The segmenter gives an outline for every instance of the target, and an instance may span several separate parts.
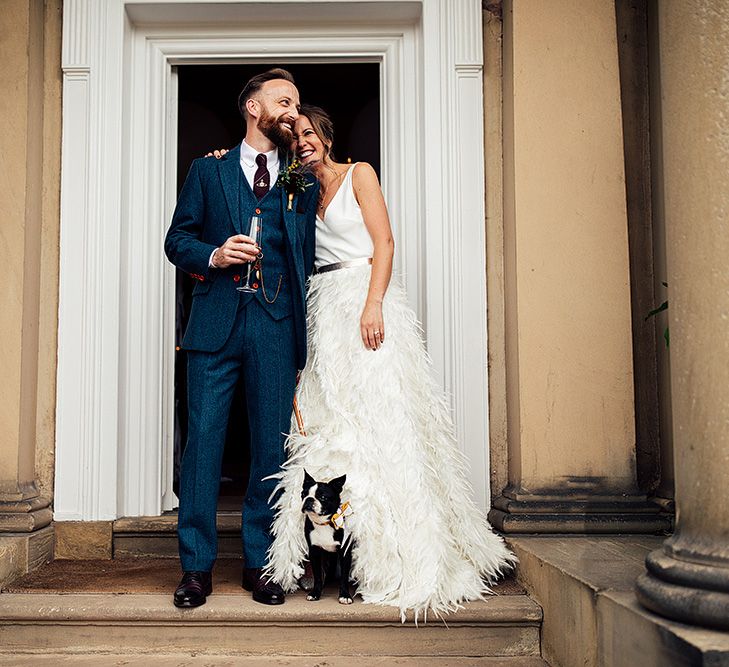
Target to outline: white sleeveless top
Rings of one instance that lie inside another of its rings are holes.
[[[326,265],[347,260],[372,257],[374,248],[371,237],[365,225],[361,210],[354,193],[352,180],[356,162],[348,170],[342,183],[329,204],[322,219],[317,213],[316,222],[316,237],[315,266],[319,268]]]

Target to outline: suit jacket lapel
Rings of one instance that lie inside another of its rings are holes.
[[[222,186],[234,229],[239,234],[243,233],[241,224],[240,213],[240,192],[242,173],[240,162],[240,145],[238,145],[218,161],[218,169]]]
[[[285,188],[280,188],[281,192],[280,198],[282,214],[289,242],[292,248],[295,248],[296,232],[296,204],[295,200],[291,211],[288,211],[288,197]]]
[[[288,210],[288,195],[285,187],[279,187],[278,184],[274,185],[281,192],[279,197],[281,204],[281,208],[285,227],[289,242],[292,248],[296,248],[296,204],[295,200],[291,211]],[[279,151],[280,163],[280,171],[285,170],[288,166],[290,161],[288,155],[282,151]]]

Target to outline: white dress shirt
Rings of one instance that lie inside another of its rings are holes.
[[[240,158],[241,167],[249,184],[253,189],[253,179],[258,167],[255,159],[260,152],[248,145],[244,139],[241,143]],[[279,153],[277,147],[271,151],[264,153],[267,160],[266,164],[270,175],[270,187],[273,188],[277,179],[279,168]]]

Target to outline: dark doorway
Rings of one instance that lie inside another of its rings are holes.
[[[244,127],[237,108],[237,97],[245,82],[255,74],[275,66],[283,66],[293,74],[302,100],[322,107],[332,116],[335,128],[334,153],[339,161],[367,161],[380,173],[380,72],[378,63],[283,64],[276,63],[249,65],[189,65],[177,67],[179,97],[177,183],[179,193],[192,160],[216,148],[232,148],[240,142],[244,134]],[[230,414],[221,480],[219,509],[238,509],[245,493],[249,470],[249,433],[244,393],[239,385]],[[187,435],[186,355],[180,346],[190,310],[193,279],[177,270],[176,297],[176,325],[177,353],[175,369],[175,467],[174,488],[177,493],[179,474],[179,464]]]

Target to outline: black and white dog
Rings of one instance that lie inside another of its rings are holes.
[[[344,517],[348,510],[347,504],[342,504],[341,495],[346,479],[346,474],[327,482],[318,482],[305,471],[302,493],[302,512],[306,515],[305,524],[305,536],[309,550],[309,558],[312,568],[314,580],[313,589],[307,594],[307,600],[315,601],[320,599],[326,575],[327,564],[339,562],[340,570],[339,602],[344,605],[353,603],[349,590],[349,579],[352,559],[351,540],[344,525]]]

